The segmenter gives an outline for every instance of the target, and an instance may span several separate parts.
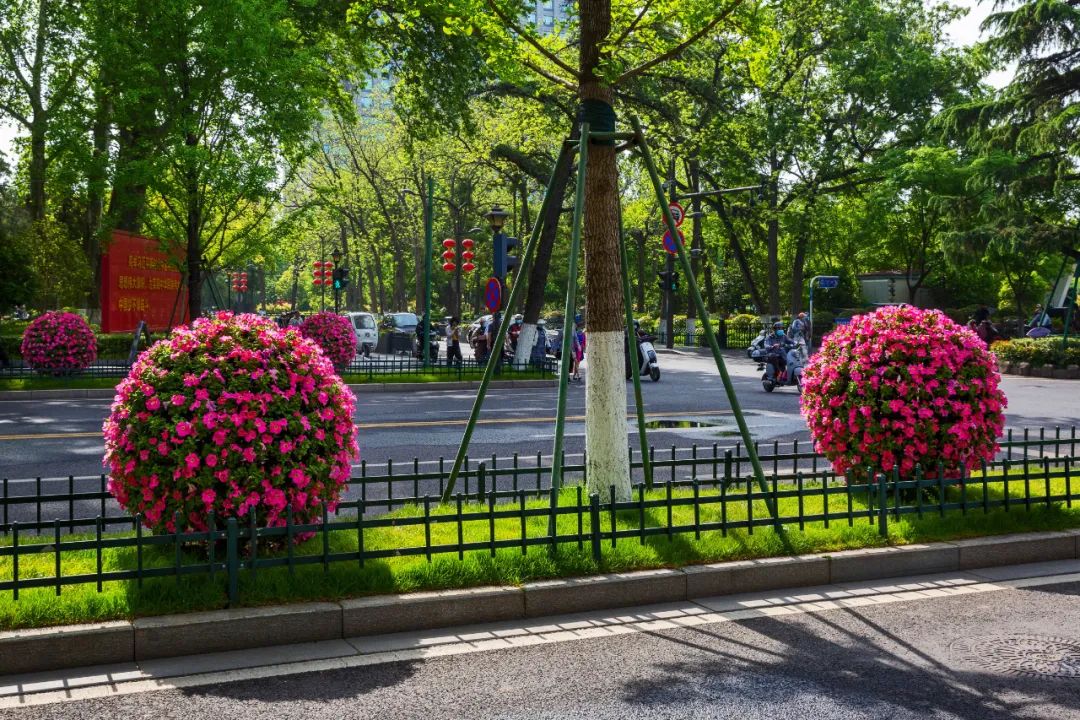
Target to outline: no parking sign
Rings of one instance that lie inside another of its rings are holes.
[[[498,312],[501,306],[502,291],[502,287],[498,278],[491,277],[487,282],[484,295],[485,300],[485,304],[489,312],[493,313]]]

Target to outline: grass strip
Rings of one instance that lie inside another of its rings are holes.
[[[589,540],[562,542],[554,553],[542,545],[502,547],[493,553],[485,546],[492,540],[486,516],[460,522],[463,542],[485,544],[484,550],[434,552],[430,563],[424,554],[330,563],[324,572],[322,533],[293,550],[298,563],[292,575],[285,566],[240,572],[240,602],[247,606],[344,598],[372,594],[493,585],[518,585],[532,580],[785,555],[784,546],[770,527],[702,531],[668,532],[669,512],[667,506],[617,511],[614,526],[629,534],[613,544],[605,538],[599,564],[592,557]],[[1030,510],[1020,494],[1022,482],[1010,482],[1010,508],[982,509],[1005,496],[1001,482],[979,483],[947,489],[945,503],[967,503],[966,514],[957,508],[939,514],[939,499],[930,494],[924,498],[922,518],[913,513],[889,518],[888,538],[878,535],[876,516],[847,521],[848,492],[835,482],[828,498],[829,523],[808,520],[801,531],[797,521],[786,525],[790,542],[798,554],[937,541],[1019,532],[1080,528],[1080,504],[1045,503],[1046,486],[1041,479],[1031,483]],[[53,588],[22,589],[18,602],[6,591],[0,599],[0,628],[36,627],[225,608],[225,577],[189,576],[105,582],[99,594],[93,577],[97,566],[96,550],[61,551],[62,576],[87,575],[89,584],[63,587],[59,596]],[[397,521],[364,529],[363,540],[366,552],[426,547],[425,526],[422,504],[367,518],[366,522]],[[769,523],[765,501],[746,497],[744,487],[729,487],[724,503],[717,488],[700,487],[699,523],[745,521],[749,515]],[[55,556],[50,535],[20,537],[20,546],[38,544],[44,552],[19,557],[19,579],[55,577]],[[456,545],[459,533],[456,504],[433,505],[430,511],[430,546]],[[800,506],[799,497],[782,497],[777,504],[782,518],[823,514],[825,498],[808,483]],[[326,532],[329,553],[356,553],[359,547],[354,516],[343,514],[331,522],[352,523],[352,528]],[[494,522],[496,542],[521,540],[522,526],[517,500],[496,507],[511,514]],[[103,571],[134,570],[138,561],[135,548],[106,548],[102,553]],[[169,543],[142,549],[143,568],[173,568],[176,548]],[[674,504],[670,511],[671,527],[692,526],[696,520],[694,504]],[[526,538],[547,538],[548,514],[543,513],[524,518]],[[207,549],[204,544],[181,547],[182,565],[206,563]],[[578,531],[577,512],[558,516],[558,534],[571,536]],[[865,514],[869,507],[864,492],[851,492],[853,515]],[[559,506],[576,508],[577,488],[564,488]],[[0,557],[0,580],[12,580],[12,557]],[[526,511],[549,508],[547,498],[526,500]],[[674,501],[693,499],[693,489],[681,488],[672,491]],[[483,515],[487,504],[464,503],[461,511]],[[586,497],[581,522],[585,535],[592,531]],[[599,517],[603,531],[610,530],[611,514],[603,506]],[[1050,495],[1065,493],[1064,479],[1050,481]],[[262,546],[257,557],[285,558],[285,549],[269,552]],[[646,501],[666,499],[665,489],[641,495]],[[63,540],[91,540],[93,535],[73,535]],[[0,545],[11,545],[11,535],[0,539]],[[780,485],[781,492],[792,491],[795,485]],[[132,533],[112,534],[106,538],[130,537]],[[641,526],[660,532],[640,534]]]

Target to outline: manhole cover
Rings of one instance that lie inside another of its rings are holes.
[[[960,659],[1009,675],[1031,677],[1080,678],[1080,640],[1073,638],[1039,635],[1007,635],[1003,636],[982,636],[957,639],[950,646],[951,652]]]

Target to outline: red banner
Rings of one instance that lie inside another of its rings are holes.
[[[160,241],[117,230],[112,233],[112,240],[102,258],[101,278],[102,332],[133,332],[140,320],[145,321],[149,329],[156,331],[166,330],[187,320],[187,290],[182,285],[182,276],[177,261],[161,250]]]

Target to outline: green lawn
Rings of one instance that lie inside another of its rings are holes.
[[[576,542],[562,544],[554,554],[545,546],[499,548],[493,557],[487,549],[468,551],[460,561],[456,552],[435,554],[429,563],[424,554],[375,560],[331,563],[326,573],[320,564],[297,566],[294,577],[283,567],[241,572],[240,598],[245,605],[332,599],[369,594],[488,585],[517,585],[530,580],[783,555],[786,548],[772,527],[757,527],[751,534],[746,529],[679,534],[621,538],[615,547],[605,539],[600,564],[594,561],[587,538],[580,550]],[[890,515],[888,540],[878,535],[876,522],[863,517],[850,526],[844,519],[810,523],[801,532],[796,524],[786,526],[789,545],[797,553],[827,552],[845,549],[935,541],[983,535],[1080,527],[1080,500],[1071,508],[1038,502],[1045,489],[1042,480],[1031,481],[1032,509],[1025,510],[1022,481],[1011,483],[1012,510],[996,509],[983,514],[981,485],[948,491],[948,502],[959,502],[963,491],[970,506],[966,516],[956,509],[939,518],[935,499],[929,496],[922,519],[911,513],[897,520]],[[17,602],[7,590],[0,597],[0,628],[30,627],[220,608],[227,604],[223,576],[213,581],[200,576],[146,579],[141,587],[134,581],[108,582],[99,594],[91,579],[96,570],[96,555],[92,549],[62,552],[62,575],[89,575],[92,584],[64,587],[59,598],[52,588],[22,590]],[[364,530],[365,550],[425,547],[423,524],[402,524]],[[48,538],[22,538],[19,544],[38,543],[46,550],[41,555],[20,556],[20,578],[53,577],[55,557]],[[136,568],[135,548],[108,548],[103,553],[104,571]],[[173,567],[176,549],[171,543],[143,550],[144,568]],[[358,551],[356,529],[327,532],[330,553]],[[431,545],[457,543],[457,521],[432,522]],[[464,542],[486,543],[490,538],[487,519],[462,522]],[[727,522],[746,520],[745,491],[734,488],[728,493]],[[511,516],[495,522],[495,539],[515,540],[521,537],[521,519]],[[525,534],[531,538],[546,537],[548,518],[541,516],[526,519]],[[616,523],[619,530],[638,530],[639,510],[617,512]],[[667,508],[646,509],[645,527],[666,528]],[[323,549],[320,535],[295,549],[297,557],[320,556]],[[674,506],[672,516],[674,526],[693,524],[693,506]],[[712,500],[700,508],[700,522],[720,521],[720,504]],[[847,494],[841,491],[829,497],[829,513],[841,515],[847,511]],[[406,507],[384,517],[405,521],[424,516],[422,507]],[[559,518],[559,534],[577,533],[577,512]],[[205,562],[205,548],[183,548],[184,564]],[[781,516],[794,517],[799,511],[797,498],[782,498],[779,509]],[[823,512],[821,495],[803,500],[806,515]],[[433,519],[457,517],[453,504],[430,509]],[[0,557],[0,580],[12,580],[12,558]],[[568,487],[559,498],[562,506],[576,507],[576,489]],[[769,517],[763,500],[753,501],[754,518]],[[865,497],[853,492],[853,510],[866,510]],[[1002,498],[1002,483],[991,483],[988,498]],[[1052,480],[1051,494],[1065,493],[1065,480]],[[528,501],[526,508],[547,508],[547,499]],[[701,498],[718,498],[716,489],[702,487]],[[610,530],[610,514],[601,510],[601,528]],[[591,530],[587,506],[581,519],[586,534]],[[675,499],[693,497],[689,488],[674,492]],[[484,506],[467,505],[464,512],[484,512]],[[647,493],[649,500],[663,499],[662,491]],[[0,539],[0,545],[12,543],[10,537]],[[516,503],[499,509],[518,509]]]

